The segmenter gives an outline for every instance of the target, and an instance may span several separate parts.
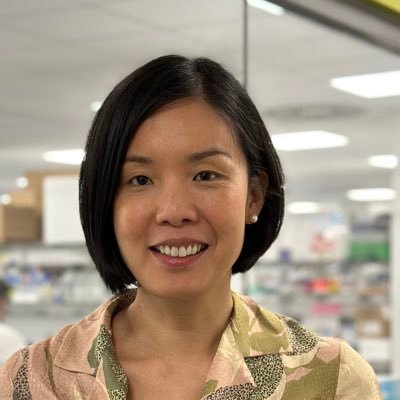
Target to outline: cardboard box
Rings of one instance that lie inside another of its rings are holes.
[[[390,332],[389,325],[389,321],[385,315],[382,309],[377,306],[372,306],[368,307],[359,307],[356,311],[355,325],[357,336],[360,338],[385,338],[389,337]]]
[[[29,182],[27,188],[11,192],[10,194],[12,201],[8,208],[2,209],[0,217],[0,243],[42,240],[43,195],[43,183],[47,176],[66,176],[78,178],[80,170],[74,167],[63,169],[52,169],[27,172],[25,175]]]
[[[33,208],[23,207],[19,207],[11,205],[0,205],[0,243],[35,241],[40,240],[39,220],[35,211]]]
[[[35,191],[31,189],[21,189],[23,190],[19,190],[11,192],[8,194],[10,195],[12,200],[11,202],[13,206],[22,207],[34,208],[36,207],[37,197]]]

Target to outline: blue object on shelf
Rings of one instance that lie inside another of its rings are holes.
[[[279,250],[279,261],[283,263],[290,263],[292,259],[292,252],[290,249],[286,248],[283,248]]]
[[[389,379],[382,379],[380,382],[380,386],[383,398],[383,400],[400,400],[400,378],[396,379],[391,379],[387,378]]]

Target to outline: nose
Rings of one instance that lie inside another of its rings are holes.
[[[168,224],[177,227],[190,223],[197,222],[198,216],[195,199],[192,195],[188,186],[176,179],[164,184],[162,189],[158,194],[156,214],[156,222],[159,224]]]

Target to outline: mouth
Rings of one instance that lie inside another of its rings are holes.
[[[201,243],[194,243],[187,246],[174,246],[162,245],[150,247],[150,249],[154,252],[171,257],[178,258],[183,258],[195,255],[205,251],[209,246]]]

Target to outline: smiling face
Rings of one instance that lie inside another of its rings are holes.
[[[145,120],[139,128],[130,144],[122,170],[120,186],[114,204],[114,228],[119,248],[126,264],[141,285],[140,289],[162,297],[179,298],[203,294],[229,291],[231,268],[239,255],[243,244],[245,223],[250,223],[251,215],[259,213],[263,204],[265,188],[260,182],[249,184],[247,164],[244,155],[234,139],[227,123],[210,105],[198,98],[178,100],[162,108]]]

